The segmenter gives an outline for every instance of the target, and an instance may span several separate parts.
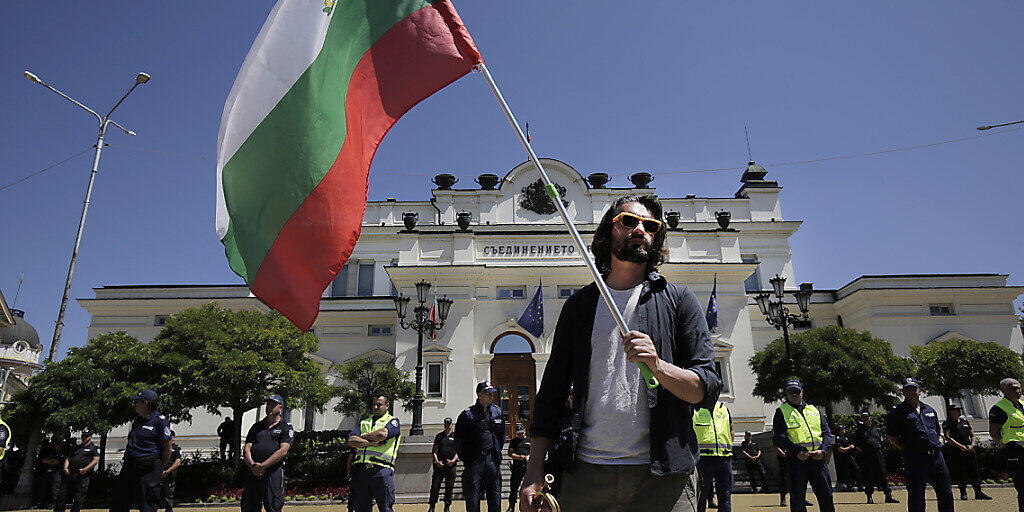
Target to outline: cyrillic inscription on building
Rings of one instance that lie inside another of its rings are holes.
[[[481,257],[486,258],[520,258],[543,257],[568,257],[575,256],[576,246],[569,244],[564,245],[546,244],[510,244],[508,245],[483,245],[481,252]]]

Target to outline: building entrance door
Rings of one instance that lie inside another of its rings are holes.
[[[506,423],[506,441],[514,436],[514,427],[518,423],[529,429],[532,409],[536,393],[536,365],[531,353],[499,353],[494,355],[491,364],[491,384],[498,389],[499,399],[497,403],[501,409]]]

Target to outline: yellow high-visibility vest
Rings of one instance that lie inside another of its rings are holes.
[[[357,451],[356,455],[353,462],[380,466],[393,469],[396,461],[400,443],[401,435],[388,439],[385,443],[379,446],[370,446]],[[385,427],[394,417],[390,413],[385,413],[379,419],[375,420],[372,417],[362,420],[360,424],[360,435],[368,434]]]
[[[700,456],[732,456],[733,443],[730,413],[723,403],[717,401],[713,412],[704,407],[693,412],[693,426],[697,438]]]
[[[1007,421],[1002,425],[1000,431],[1003,444],[1014,441],[1020,442],[1024,442],[1024,413],[1016,407],[1008,399],[1004,398],[995,404],[995,405],[1006,413],[1007,417]]]
[[[787,402],[780,407],[787,427],[787,436],[791,442],[812,451],[817,450],[822,444],[821,416],[819,412],[813,405],[805,405],[802,411],[795,408]]]
[[[9,426],[0,418],[0,424],[7,429],[7,435],[0,447],[3,451],[0,454],[0,460],[2,460],[6,454],[11,438],[13,433]]]

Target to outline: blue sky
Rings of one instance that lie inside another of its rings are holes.
[[[1010,283],[1023,284],[1021,203],[1023,130],[925,149],[806,165],[774,166],[769,164],[875,151],[976,135],[975,125],[1024,119],[1024,41],[1018,36],[1024,5],[1009,0],[971,3],[899,2],[634,2],[579,2],[462,0],[455,3],[519,119],[528,120],[538,154],[566,161],[582,172],[606,171],[618,186],[635,170],[651,171],[660,195],[732,196],[741,171],[668,174],[673,171],[743,166],[747,158],[743,127],[749,125],[753,155],[783,187],[783,215],[806,222],[791,240],[797,279],[833,289],[864,273],[998,272],[1010,274]],[[108,109],[141,70],[154,77],[119,108],[115,119],[139,134],[134,138],[111,132],[98,175],[71,298],[90,297],[94,286],[145,283],[236,283],[214,233],[214,157],[222,104],[242,62],[273,1],[94,2],[3,2],[5,30],[0,32],[0,95],[2,99],[0,187],[93,145],[96,133],[90,116],[20,76],[26,69],[96,109]],[[415,108],[397,124],[379,150],[371,172],[370,199],[420,200],[428,196],[428,177],[445,170],[467,179],[489,170],[501,175],[525,158],[480,76],[470,75]],[[49,344],[91,162],[89,153],[0,193],[3,242],[0,251],[0,288],[12,302],[20,273],[26,278],[17,303]],[[74,302],[70,303],[61,348],[84,344],[89,315]],[[139,151],[133,147],[193,156],[186,157]]]

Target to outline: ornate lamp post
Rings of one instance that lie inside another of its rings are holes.
[[[770,279],[776,301],[771,300],[771,293],[761,293],[755,296],[755,300],[761,312],[766,318],[769,324],[778,329],[782,329],[785,346],[787,362],[787,374],[792,374],[794,364],[791,354],[790,341],[788,333],[788,326],[808,319],[809,304],[813,289],[812,283],[802,283],[799,290],[794,293],[801,315],[790,314],[789,310],[783,304],[785,278],[777,274],[776,276]]]
[[[399,319],[399,324],[402,328],[415,330],[418,334],[417,351],[417,360],[415,380],[415,392],[413,400],[413,418],[410,430],[410,435],[423,435],[422,418],[422,406],[424,399],[422,385],[423,363],[423,334],[427,331],[441,329],[448,314],[453,301],[445,296],[437,300],[437,320],[429,319],[429,308],[426,304],[431,284],[425,281],[421,281],[416,284],[418,306],[414,308],[415,318],[407,323],[405,319],[410,298],[402,295],[394,298],[396,312]]]

